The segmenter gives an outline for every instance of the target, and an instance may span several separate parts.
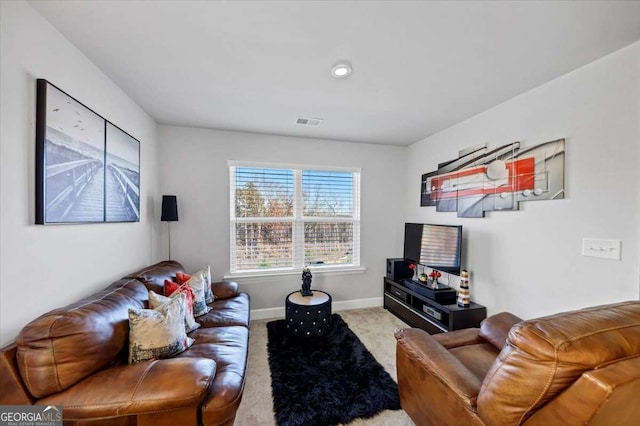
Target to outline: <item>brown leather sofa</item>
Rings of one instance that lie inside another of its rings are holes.
[[[637,425],[640,421],[640,301],[631,301],[584,309],[526,321],[506,312],[487,318],[478,329],[468,329],[433,335],[418,329],[397,330],[397,376],[402,407],[417,425],[618,425]]]
[[[65,425],[161,426],[166,425],[232,425],[243,393],[249,338],[249,296],[238,292],[237,284],[230,282],[213,283],[212,289],[216,297],[209,313],[196,319],[202,327],[188,334],[196,341],[189,349],[173,358],[128,364],[128,308],[148,307],[148,288],[162,294],[163,279],[174,277],[178,271],[184,272],[182,265],[174,261],[164,261],[128,275],[95,294],[68,306],[44,314],[24,327],[14,343],[0,349],[0,405],[62,405]]]

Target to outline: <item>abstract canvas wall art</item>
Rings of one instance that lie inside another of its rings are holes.
[[[490,150],[483,144],[460,151],[458,158],[438,165],[438,170],[422,175],[421,188],[421,206],[435,206],[438,212],[457,212],[458,217],[484,217],[486,211],[507,210],[517,210],[521,201],[561,199],[565,197],[564,182],[564,165],[565,139],[560,139],[521,149],[519,141]]]

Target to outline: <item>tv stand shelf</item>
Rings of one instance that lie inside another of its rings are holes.
[[[472,302],[469,307],[461,307],[456,304],[443,305],[415,291],[403,282],[395,281],[384,277],[384,307],[411,326],[423,329],[429,333],[433,334],[466,328],[479,327],[481,321],[486,318],[486,307]]]

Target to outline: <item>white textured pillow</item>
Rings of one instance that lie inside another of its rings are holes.
[[[211,289],[211,279],[210,264],[204,268],[191,275],[191,278],[196,277],[205,281],[205,303],[208,304],[212,303],[214,301],[215,297]]]
[[[187,285],[190,287],[194,294],[194,298],[193,313],[194,317],[198,317],[204,315],[209,312],[211,308],[207,306],[205,299],[205,289],[207,288],[207,284],[203,274],[198,273],[191,275],[191,278],[187,281]]]
[[[151,359],[169,358],[183,351],[193,344],[194,339],[187,337],[184,324],[186,296],[181,294],[170,302],[162,305],[155,309],[129,309],[129,364]]]
[[[149,309],[156,309],[162,305],[171,301],[178,296],[181,292],[177,291],[173,293],[169,297],[162,295],[158,294],[151,290],[149,290]],[[199,328],[201,325],[195,321],[194,317],[188,306],[187,300],[185,294],[185,322],[184,320],[186,334]]]

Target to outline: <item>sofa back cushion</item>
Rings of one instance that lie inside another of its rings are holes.
[[[22,329],[16,341],[17,348],[16,359],[21,376],[30,393],[37,399],[64,390],[95,372],[115,362],[119,362],[128,349],[128,337],[129,329],[128,314],[129,308],[145,308],[148,300],[148,292],[144,284],[135,280],[119,280],[100,292],[71,305],[51,311],[34,320]]]
[[[619,361],[585,373],[566,390],[532,415],[526,424],[555,426],[559,424],[586,425],[637,425],[640,417],[640,404],[634,403],[640,394],[640,356]]]
[[[146,285],[148,289],[153,291],[159,294],[163,294],[165,280],[173,281],[175,278],[178,272],[185,272],[183,267],[178,261],[163,261],[147,267],[135,272],[126,275],[123,279],[137,279]]]
[[[478,413],[487,424],[522,424],[537,410],[569,387],[585,372],[640,355],[640,301],[627,302],[590,308],[522,322],[512,327],[505,345],[484,379],[478,398]]]

